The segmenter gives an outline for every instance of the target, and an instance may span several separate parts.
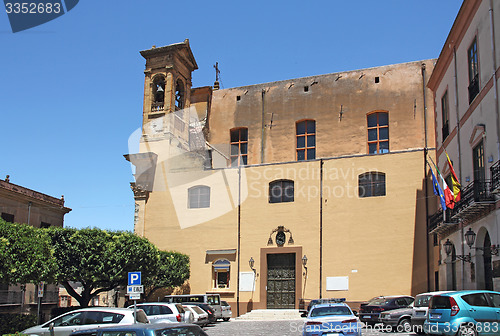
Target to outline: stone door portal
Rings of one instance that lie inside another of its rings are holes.
[[[286,253],[282,254],[267,254],[267,309],[295,309],[295,287],[296,289],[295,253]]]

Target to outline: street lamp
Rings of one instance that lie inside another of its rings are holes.
[[[256,270],[254,268],[254,264],[255,262],[252,256],[249,261],[249,265],[253,272],[255,273]]]
[[[474,231],[473,232],[471,228],[469,228],[465,235],[464,234],[466,244],[468,245],[470,249],[472,249],[475,241],[476,235]],[[447,255],[448,256],[449,256],[452,250],[453,245],[450,241],[448,238],[444,245],[445,251]],[[471,254],[470,251],[468,255],[456,255],[457,260],[463,260],[466,262],[471,262]],[[494,245],[489,249],[492,254],[494,253],[498,254],[498,250],[496,246]],[[483,250],[486,248],[482,248],[475,247],[473,248]]]
[[[305,270],[303,273],[304,276],[306,276],[307,272],[307,265],[306,267],[308,259],[305,254],[302,259],[302,263]]]

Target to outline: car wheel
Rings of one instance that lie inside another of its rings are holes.
[[[464,325],[460,326],[460,328],[457,334],[457,336],[477,336],[477,332],[473,325],[467,324],[468,325]]]
[[[223,321],[227,321],[226,322],[230,320],[230,318],[223,318]]]
[[[397,332],[411,332],[412,328],[410,321],[411,320],[405,319],[401,319],[403,320],[400,320],[397,326]]]

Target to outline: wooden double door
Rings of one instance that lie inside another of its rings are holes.
[[[296,257],[295,253],[284,253],[280,254],[267,254],[267,309],[295,309],[296,289]]]

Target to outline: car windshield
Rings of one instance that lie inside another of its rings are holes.
[[[429,299],[433,296],[431,295],[417,295],[414,303],[414,307],[427,307],[429,302]]]
[[[102,336],[135,336],[137,335],[135,331],[111,331],[109,332],[104,332],[103,331]]]
[[[310,316],[313,317],[325,316],[336,315],[351,315],[351,311],[348,307],[340,306],[336,307],[332,306],[328,307],[318,307],[313,309]]]
[[[383,298],[374,298],[368,302],[368,305],[384,305],[389,303],[389,301],[387,299]]]
[[[177,327],[164,329],[155,331],[155,335],[158,336],[172,335],[173,336],[203,336],[207,334],[202,331],[202,330],[196,327],[187,326],[183,326],[181,327]]]

